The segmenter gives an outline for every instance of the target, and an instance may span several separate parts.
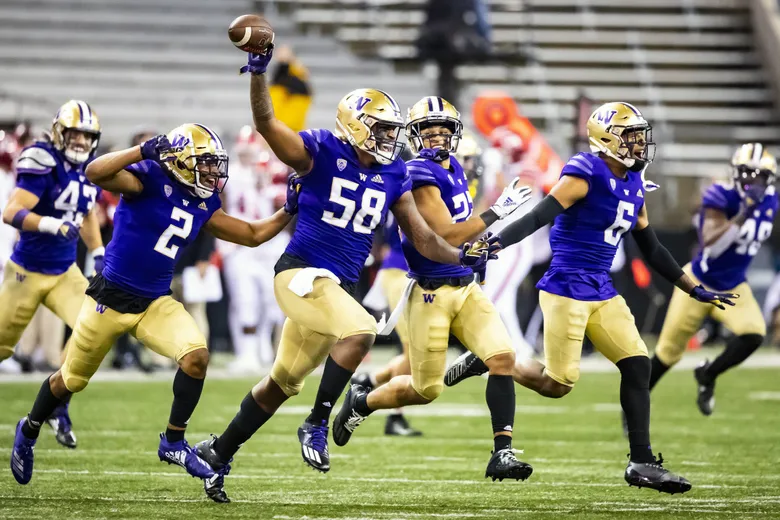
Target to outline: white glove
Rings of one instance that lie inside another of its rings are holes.
[[[517,186],[520,178],[515,178],[503,191],[494,204],[490,208],[497,216],[499,220],[504,219],[516,210],[522,205],[530,200],[532,193],[532,189],[527,186]]]

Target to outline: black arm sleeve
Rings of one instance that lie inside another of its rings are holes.
[[[555,217],[564,211],[563,207],[552,195],[548,195],[527,214],[517,221],[509,225],[499,234],[499,239],[501,244],[504,248],[521,241],[542,227],[553,221]]]
[[[650,225],[640,230],[634,230],[632,234],[644,258],[651,267],[671,283],[676,283],[684,274],[680,266],[665,247],[659,241]]]

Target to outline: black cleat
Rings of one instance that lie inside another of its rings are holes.
[[[446,386],[453,386],[470,377],[481,375],[488,372],[488,368],[483,361],[471,352],[466,352],[457,358],[453,364],[447,369],[444,381]]]
[[[328,472],[330,468],[329,460],[328,439],[328,435],[329,429],[327,425],[327,421],[323,420],[321,425],[316,425],[312,423],[306,422],[298,429],[298,438],[301,445],[301,451],[304,462],[314,469],[324,473]]]
[[[359,385],[363,387],[367,393],[373,390],[374,386],[371,381],[371,378],[369,374],[365,372],[357,374],[355,374],[352,377],[350,383]]]
[[[387,417],[385,428],[385,434],[393,436],[405,436],[412,437],[421,436],[422,432],[411,427],[403,415],[399,413],[400,414],[392,414]]]
[[[714,410],[715,400],[714,395],[715,381],[706,376],[706,371],[710,364],[709,360],[705,360],[694,369],[694,374],[697,384],[697,405],[701,413],[706,416],[710,416]]]
[[[217,438],[213,434],[210,439],[202,441],[194,446],[194,450],[199,457],[213,468],[216,473],[212,477],[203,479],[204,485],[204,490],[208,498],[218,503],[230,503],[230,499],[227,495],[224,489],[224,477],[229,474],[231,468],[230,463],[232,460],[225,462],[219,456],[214,449],[214,444]]]
[[[498,480],[502,481],[506,478],[518,480],[525,480],[532,474],[533,470],[531,465],[517,459],[514,452],[511,448],[506,448],[492,453],[492,455],[487,467],[485,475],[486,478],[492,478],[492,481]]]
[[[662,466],[664,460],[659,452],[659,457],[657,461],[650,463],[639,463],[629,461],[625,473],[624,477],[629,486],[645,487],[669,494],[684,493],[690,490],[692,487],[691,483],[684,478],[674,474]]]
[[[347,444],[350,439],[353,432],[367,417],[359,413],[355,408],[356,403],[358,398],[368,393],[361,385],[353,384],[348,390],[341,408],[334,422],[334,442],[339,446],[343,446]]]
[[[76,437],[72,430],[72,423],[69,414],[69,403],[58,405],[46,421],[53,430],[54,430],[57,442],[61,445],[71,449],[75,449],[77,445]]]

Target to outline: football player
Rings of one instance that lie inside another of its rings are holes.
[[[62,367],[44,382],[29,414],[18,422],[11,458],[12,473],[20,484],[29,483],[33,470],[33,450],[41,424],[63,400],[85,388],[114,342],[122,334],[129,333],[153,351],[176,361],[179,365],[173,384],[174,397],[166,432],[160,435],[159,460],[181,466],[191,475],[201,478],[214,476],[214,471],[196,455],[184,439],[185,428],[200,398],[209,357],[205,338],[182,304],[172,298],[170,288],[176,258],[203,228],[221,239],[247,246],[257,246],[278,234],[289,222],[297,204],[294,181],[289,184],[287,205],[271,217],[260,221],[248,222],[227,215],[221,208],[219,193],[227,180],[228,157],[218,136],[204,125],[185,124],[164,135],[157,136],[140,145],[107,154],[93,161],[86,170],[87,178],[105,190],[122,194],[114,219],[114,234],[106,252],[104,269],[90,283],[73,330],[72,343]]]
[[[525,480],[532,472],[531,466],[517,459],[511,446],[515,407],[515,392],[511,374],[515,361],[515,348],[496,309],[475,281],[471,270],[426,259],[404,233],[403,248],[414,283],[405,311],[408,324],[410,375],[399,375],[370,392],[358,384],[352,385],[334,422],[333,439],[339,447],[345,445],[356,428],[375,410],[430,403],[442,393],[450,331],[469,349],[484,359],[489,371],[486,398],[493,425],[494,450],[484,475],[493,479],[515,478]],[[511,183],[491,207],[478,216],[472,215],[473,203],[463,168],[454,156],[462,134],[460,115],[453,105],[440,97],[425,97],[409,109],[406,126],[407,139],[417,156],[407,164],[412,180],[412,192],[419,211],[434,231],[454,245],[471,240],[485,231],[492,223],[505,218],[529,200],[531,189],[517,186],[517,180]]]
[[[397,223],[390,214],[387,219],[384,231],[384,237],[388,248],[388,252],[383,261],[375,282],[379,285],[386,298],[389,310],[395,309],[402,297],[408,281],[407,275],[408,267],[402,247],[402,242]],[[402,353],[395,357],[385,366],[373,373],[363,373],[353,376],[351,383],[360,385],[368,391],[386,383],[396,376],[412,374],[409,362],[409,351],[408,326],[404,315],[400,315],[395,327],[402,346]],[[387,416],[385,427],[385,435],[412,436],[419,436],[423,433],[411,427],[400,409]]]
[[[19,339],[41,304],[47,307],[71,328],[75,324],[88,282],[76,265],[77,244],[80,235],[88,250],[88,275],[102,269],[104,250],[96,214],[92,209],[101,190],[85,177],[85,169],[92,160],[99,141],[101,128],[97,114],[83,101],[71,100],[60,107],[53,121],[49,140],[36,142],[24,149],[18,159],[16,187],[3,211],[3,221],[19,230],[20,237],[5,268],[0,294],[0,361],[11,356]],[[55,429],[57,441],[64,446],[75,449],[76,443],[68,410],[69,396],[43,418]]]
[[[560,398],[569,393],[579,378],[579,364],[583,339],[586,334],[600,352],[617,366],[621,374],[620,395],[621,406],[627,418],[630,456],[624,477],[629,484],[669,493],[682,493],[692,489],[689,481],[668,471],[652,453],[649,434],[651,361],[628,306],[612,285],[609,271],[623,234],[630,231],[648,264],[694,300],[723,309],[725,305],[733,305],[731,294],[711,292],[685,274],[665,247],[660,244],[649,222],[644,199],[646,189],[658,187],[644,179],[644,170],[652,160],[655,149],[649,124],[635,107],[627,103],[613,102],[597,108],[586,123],[592,153],[579,153],[569,160],[551,191],[530,213],[498,234],[502,247],[507,247],[524,239],[546,224],[555,221],[549,236],[553,257],[550,268],[537,285],[545,323],[544,332],[545,365],[533,360],[516,364],[513,376],[516,382],[547,397]],[[464,355],[448,370],[447,383],[453,385],[470,376],[485,372],[485,364],[474,356]]]
[[[214,468],[225,468],[234,454],[275,412],[287,399],[299,393],[307,376],[325,360],[324,370],[313,410],[298,431],[304,462],[324,473],[330,469],[328,446],[329,416],[335,403],[374,341],[379,325],[352,296],[360,273],[371,249],[375,229],[385,221],[390,210],[404,234],[424,255],[439,262],[481,269],[487,262],[492,247],[486,240],[457,249],[433,232],[420,215],[409,190],[411,182],[403,161],[399,157],[404,145],[399,142],[403,121],[398,104],[384,91],[365,88],[348,93],[337,106],[335,133],[323,129],[294,132],[276,119],[264,75],[272,54],[271,48],[263,54],[249,54],[249,62],[241,71],[251,73],[250,100],[255,126],[279,158],[299,173],[301,185],[300,208],[296,229],[285,253],[276,264],[275,296],[286,318],[277,356],[269,376],[260,381],[245,397],[236,416],[222,435],[198,444],[198,451]],[[217,501],[227,501],[219,475],[206,483],[207,495]]]
[[[747,143],[738,148],[732,157],[732,180],[730,184],[714,184],[704,192],[699,221],[699,237],[701,249],[693,261],[682,269],[691,279],[711,289],[739,295],[735,308],[725,312],[709,305],[688,302],[680,288],[674,291],[653,358],[650,385],[651,390],[667,370],[681,359],[690,338],[697,332],[705,318],[709,316],[721,323],[734,334],[723,352],[713,362],[705,361],[695,369],[694,374],[698,388],[697,405],[702,414],[707,416],[713,413],[715,380],[720,374],[744,361],[762,344],[767,329],[759,306],[746,281],[746,271],[763,242],[770,237],[778,207],[778,198],[774,184],[777,167],[776,159],[759,143]]]

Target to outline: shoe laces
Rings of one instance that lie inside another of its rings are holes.
[[[512,448],[506,448],[498,451],[499,462],[503,463],[509,463],[513,462],[518,461],[516,454],[522,454],[524,450],[520,450]]]
[[[327,438],[329,429],[324,420],[322,425],[312,425],[310,428],[310,442],[312,447],[319,452],[327,452]]]
[[[350,418],[346,421],[345,428],[346,430],[352,433],[366,418],[353,409]]]

